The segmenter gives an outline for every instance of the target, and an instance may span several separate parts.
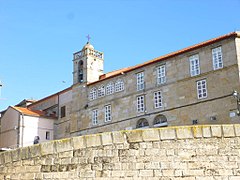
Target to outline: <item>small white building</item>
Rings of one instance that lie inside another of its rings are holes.
[[[57,118],[53,116],[52,117],[46,116],[44,112],[42,111],[31,110],[25,107],[9,106],[2,116],[1,119],[1,125],[0,134],[1,132],[0,141],[0,149],[12,149],[20,147],[28,146],[33,144],[36,137],[39,137],[39,143],[50,140],[53,140],[54,120]]]

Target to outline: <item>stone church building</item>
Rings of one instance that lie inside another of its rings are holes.
[[[72,136],[110,131],[125,130],[140,128],[150,128],[168,126],[176,126],[198,124],[217,124],[240,123],[237,99],[233,97],[233,90],[240,92],[240,80],[239,76],[240,66],[240,32],[233,32],[159,57],[135,66],[122,69],[104,74],[104,54],[94,49],[93,45],[88,42],[80,51],[73,54],[73,85],[64,90],[35,102],[28,106],[29,109],[36,110],[41,110],[50,115],[56,114],[54,135],[56,139]]]

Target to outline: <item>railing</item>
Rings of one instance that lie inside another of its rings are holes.
[[[77,59],[87,55],[90,55],[98,58],[103,59],[103,53],[92,49],[87,49],[74,53],[74,59]]]

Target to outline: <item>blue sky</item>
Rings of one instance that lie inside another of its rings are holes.
[[[87,41],[86,36],[90,34],[92,43],[96,50],[103,51],[105,56],[104,72],[107,72],[141,63],[159,56],[230,32],[240,30],[240,17],[239,13],[240,5],[240,0],[203,0],[199,1],[189,0],[99,0],[38,0],[0,0],[0,80],[3,85],[1,90],[0,105],[0,110],[2,110],[10,105],[14,105],[24,99],[40,99],[71,86],[72,82],[72,54],[82,48]]]

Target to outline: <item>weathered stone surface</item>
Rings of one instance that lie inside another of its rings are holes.
[[[191,127],[187,128],[188,127],[177,127],[176,130],[177,138],[180,139],[186,139],[193,138],[193,135]]]
[[[163,179],[171,179],[176,180],[180,179],[193,180],[202,180],[200,179],[213,180],[215,176],[219,179],[238,179],[240,174],[239,167],[240,156],[239,149],[239,144],[240,140],[237,131],[238,126],[234,125],[209,125],[204,126],[171,127],[156,129],[148,129],[98,134],[93,135],[67,139],[63,141],[56,141],[0,153],[0,178],[5,179],[75,179],[115,180],[122,178],[131,180],[146,179],[156,180]],[[50,154],[46,153],[49,146]],[[236,134],[232,132],[233,128]],[[195,133],[201,131],[204,133]]]
[[[78,137],[74,137],[72,138],[73,146],[74,149],[82,149],[86,148],[86,145],[85,136],[76,136]]]
[[[224,137],[234,137],[235,135],[234,129],[233,125],[224,125],[222,126],[223,130],[223,133]]]
[[[163,140],[172,140],[176,138],[176,135],[175,128],[162,128],[164,129],[159,129],[160,133],[160,139]]]
[[[105,133],[102,133],[101,136],[102,141],[102,145],[109,145],[113,143],[112,136],[113,135],[109,132]]]
[[[57,153],[62,152],[69,151],[73,149],[71,142],[71,139],[61,139],[63,140],[59,140],[55,141],[56,148],[56,152],[59,152]]]
[[[54,142],[52,141],[48,142],[45,142],[41,144],[40,143],[41,149],[41,153],[42,155],[46,155],[53,154],[55,152],[54,149]]]
[[[113,131],[112,133],[113,139],[113,143],[117,144],[120,143],[124,143],[125,141],[124,135],[123,131]]]
[[[85,136],[86,142],[86,146],[88,147],[92,147],[101,146],[102,145],[101,140],[101,135],[99,134],[92,134],[94,135],[89,135]]]
[[[222,137],[222,129],[221,125],[211,125],[211,130],[213,138],[214,137]]]
[[[147,129],[142,132],[143,141],[159,141],[160,139],[159,134],[159,130],[157,129]]]

